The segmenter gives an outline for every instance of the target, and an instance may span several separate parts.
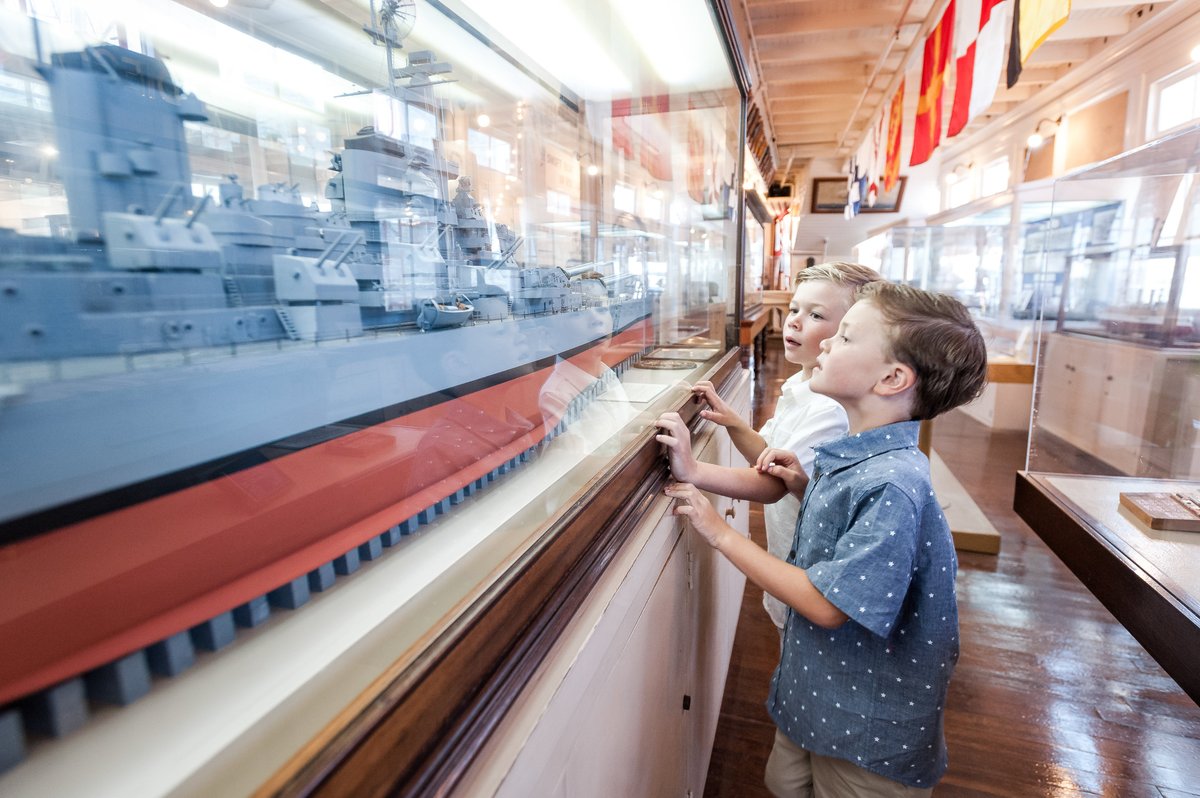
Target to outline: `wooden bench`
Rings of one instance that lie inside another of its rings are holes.
[[[759,304],[749,309],[742,318],[739,331],[739,345],[743,347],[753,347],[753,352],[756,360],[760,361],[765,356],[766,342],[766,333],[771,315],[769,310],[766,306]]]
[[[934,476],[934,487],[943,503],[947,520],[951,527],[956,550],[995,554],[999,553],[1001,539],[998,532],[932,450],[933,420],[921,421],[918,447],[931,460],[931,472]],[[1018,362],[1010,356],[990,355],[988,361],[988,381],[994,384],[1030,384],[1033,380],[1034,364]]]

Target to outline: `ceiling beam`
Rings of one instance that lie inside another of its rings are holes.
[[[1131,10],[1144,3],[1137,2],[1131,2],[1131,0],[1073,0],[1072,5],[1072,13],[1077,13],[1083,11],[1117,8],[1125,8]],[[1170,0],[1165,0],[1165,2],[1170,2]]]
[[[1025,84],[1043,86],[1053,83],[1067,74],[1070,70],[1064,66],[1048,66],[1028,65],[1021,72],[1019,85]]]
[[[837,97],[816,97],[800,102],[793,101],[787,108],[777,108],[773,102],[770,111],[773,122],[785,120],[789,117],[810,116],[827,116],[831,114],[840,114],[846,118],[854,109],[854,97],[845,95]]]
[[[773,101],[782,101],[792,99],[800,99],[816,96],[830,96],[854,94],[865,89],[865,77],[860,79],[824,80],[778,83],[772,86],[770,96]]]
[[[759,40],[759,53],[760,61],[764,66],[777,65],[781,63],[794,64],[820,63],[828,59],[840,60],[850,58],[857,58],[863,61],[876,58],[886,44],[886,40],[876,39],[855,39],[851,40],[831,39],[797,44],[783,39],[768,43],[764,40]]]
[[[840,125],[824,123],[789,123],[778,126],[774,131],[777,139],[786,138],[810,137],[816,134],[834,136],[841,130]]]
[[[832,140],[825,142],[817,142],[791,145],[787,145],[787,153],[789,157],[801,158],[827,158],[836,146],[836,142]]]
[[[805,64],[801,66],[790,65],[782,61],[769,65],[764,63],[763,78],[770,82],[773,91],[776,86],[785,86],[789,83],[847,79],[859,79],[864,86],[870,67],[858,59],[844,59]]]
[[[1032,53],[1027,63],[1040,65],[1066,63],[1080,63],[1088,59],[1094,52],[1092,45],[1086,40],[1066,42],[1061,42],[1049,40]]]
[[[1052,34],[1051,41],[1056,42],[1121,36],[1129,32],[1131,28],[1129,17],[1123,15],[1117,16],[1088,16],[1073,13],[1061,27]]]
[[[872,0],[841,0],[836,5],[824,3],[777,3],[750,7],[750,17],[757,37],[842,31],[848,32],[877,26],[895,28],[900,7]]]
[[[1007,88],[1002,82],[995,96],[997,100],[1004,102],[1006,101],[1017,102],[1023,101],[1031,97],[1043,88],[1044,84],[1034,83],[1027,83],[1024,79],[1024,73],[1022,73],[1020,81],[1011,88]]]

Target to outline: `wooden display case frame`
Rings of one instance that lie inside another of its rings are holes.
[[[1121,490],[1162,490],[1164,485],[1195,484],[1135,478],[1086,477],[1018,471],[1013,508],[1034,531],[1195,702],[1200,703],[1200,584],[1179,581],[1177,563],[1157,561],[1135,545],[1139,530],[1131,524],[1126,530],[1100,520],[1052,483],[1053,477],[1062,476],[1088,480],[1092,485],[1111,493],[1111,505],[1116,508]]]
[[[397,662],[256,794],[262,796],[418,795],[449,794],[469,768],[597,581],[663,488],[670,474],[650,426],[605,470],[592,479],[577,497],[548,522],[537,541],[439,634],[424,643],[422,650]],[[706,377],[727,392],[739,368],[739,351],[730,349]],[[693,428],[699,423],[699,407],[688,395],[676,409]]]

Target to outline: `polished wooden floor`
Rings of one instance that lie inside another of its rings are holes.
[[[934,447],[1003,537],[1000,555],[961,554],[958,587],[962,637],[961,658],[951,685],[945,726],[951,767],[934,794],[938,798],[973,796],[1111,796],[1115,798],[1187,798],[1200,795],[1200,710],[1015,514],[1012,503],[1015,470],[1024,466],[1025,433],[993,432],[956,410],[934,424]],[[778,657],[778,636],[761,607],[761,592],[747,583],[705,794],[711,798],[768,796],[761,779],[774,730],[765,708],[768,683]],[[793,373],[777,345],[771,345],[756,378],[755,419],[759,423],[771,415],[782,380]],[[763,544],[762,507],[751,513],[751,534]]]

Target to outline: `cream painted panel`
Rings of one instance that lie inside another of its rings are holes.
[[[548,785],[569,796],[664,795],[701,795],[741,600],[741,576],[667,512],[669,503],[663,496],[623,548],[523,694],[519,706],[509,713],[455,793],[461,796],[544,796]],[[732,448],[724,430],[706,423],[697,440],[698,455],[709,462],[728,463]],[[748,504],[717,498],[718,511],[734,510],[730,521],[746,533]],[[748,417],[749,379],[742,371],[730,398],[731,404]],[[692,696],[691,710],[682,710],[684,694]]]
[[[694,665],[694,680],[691,687],[691,722],[688,728],[688,787],[694,797],[703,795],[734,640],[745,583],[745,576],[689,530],[688,542],[693,553],[694,583],[691,617],[696,633],[692,640],[691,658]],[[749,502],[710,495],[709,498],[728,523],[746,537],[749,533]],[[749,418],[750,382],[747,375],[730,396],[729,403],[743,418]],[[731,442],[726,432],[722,429],[717,435],[726,457],[726,463],[734,467],[747,467],[747,463]]]
[[[568,794],[576,798],[622,796],[682,796],[686,761],[683,702],[691,669],[687,656],[687,640],[693,631],[685,621],[689,574],[687,551],[681,546],[675,548],[615,666],[603,681],[593,685],[573,721],[580,727],[563,764]]]

